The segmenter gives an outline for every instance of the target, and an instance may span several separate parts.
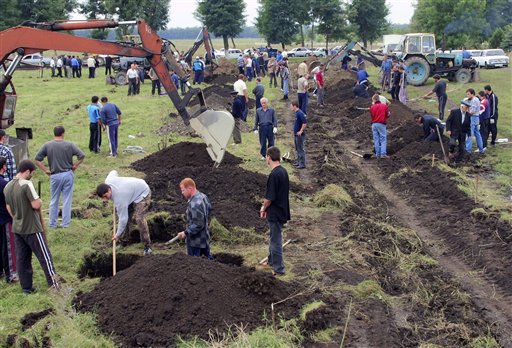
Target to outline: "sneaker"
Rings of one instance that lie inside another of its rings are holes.
[[[382,159],[390,159],[390,157],[386,155],[384,155],[379,157]]]
[[[285,273],[283,272],[277,272],[273,271],[272,274],[274,277],[281,277],[285,275]]]
[[[146,256],[152,254],[152,249],[149,247],[148,247],[144,248],[144,250],[143,255]]]
[[[265,160],[265,156],[264,158],[263,156],[259,159],[264,160]]]
[[[35,293],[38,291],[37,288],[33,288],[33,287],[29,289],[24,289],[22,290],[25,295],[27,295]]]

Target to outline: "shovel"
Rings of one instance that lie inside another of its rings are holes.
[[[372,158],[373,154],[367,153],[366,153],[362,155],[353,151],[350,151],[350,153],[356,156],[364,159],[367,160]]]
[[[260,265],[266,263],[268,260],[268,256],[263,259],[259,261],[259,263]],[[292,239],[288,239],[282,246],[283,249],[285,249],[283,248],[292,242]]]
[[[365,111],[370,110],[370,108],[356,107],[354,107],[354,109],[359,110],[367,110]]]
[[[166,246],[171,244],[175,242],[175,241],[179,239],[178,235],[177,237],[176,235],[175,237],[164,243],[165,246],[166,244]]]
[[[444,146],[440,132],[439,127],[436,123],[436,128],[439,140],[443,154],[445,164],[449,164],[450,162],[449,158],[446,156],[446,152],[445,151]]]

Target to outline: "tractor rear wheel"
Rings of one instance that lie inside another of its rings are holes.
[[[456,82],[466,84],[464,83],[469,83],[471,79],[471,72],[470,70],[465,68],[460,68],[455,74],[455,76]]]
[[[422,85],[426,82],[430,75],[430,66],[428,62],[422,57],[416,56],[412,56],[405,61],[407,68],[407,83],[416,86]]]
[[[128,82],[128,80],[126,72],[122,71],[120,71],[116,74],[115,78],[116,84],[119,85],[126,85]]]

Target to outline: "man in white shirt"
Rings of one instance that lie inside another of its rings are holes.
[[[51,77],[55,77],[55,71],[56,65],[55,61],[53,57],[51,57],[50,62],[50,66],[52,73]]]
[[[89,71],[89,78],[95,78],[96,61],[94,57],[92,55],[90,56],[89,56],[87,60],[87,64]]]
[[[129,70],[128,68],[127,75],[129,84],[128,91],[128,96],[133,95],[131,94],[135,95],[137,91],[137,86],[139,77],[139,73],[137,69],[135,64],[131,64],[131,66]]]

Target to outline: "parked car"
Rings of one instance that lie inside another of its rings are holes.
[[[218,58],[235,59],[239,57],[242,52],[240,49],[228,49],[228,53],[226,55],[224,48],[223,48],[218,51],[216,51],[216,57]]]
[[[492,68],[503,67],[508,67],[509,63],[509,58],[502,49],[488,49],[480,51],[476,50],[472,51],[472,58],[476,60],[480,67],[489,68],[494,67]]]
[[[328,53],[328,52],[326,48],[315,48],[311,50],[313,56],[318,57],[327,57]]]
[[[295,48],[287,52],[287,56],[290,57],[308,57],[312,55],[312,51],[310,49],[303,47],[297,47],[299,48]]]
[[[29,65],[40,66],[42,62],[45,66],[50,66],[50,62],[51,60],[52,59],[43,57],[42,55],[38,53],[34,53],[34,54],[27,55],[22,58],[21,63],[27,64]]]

